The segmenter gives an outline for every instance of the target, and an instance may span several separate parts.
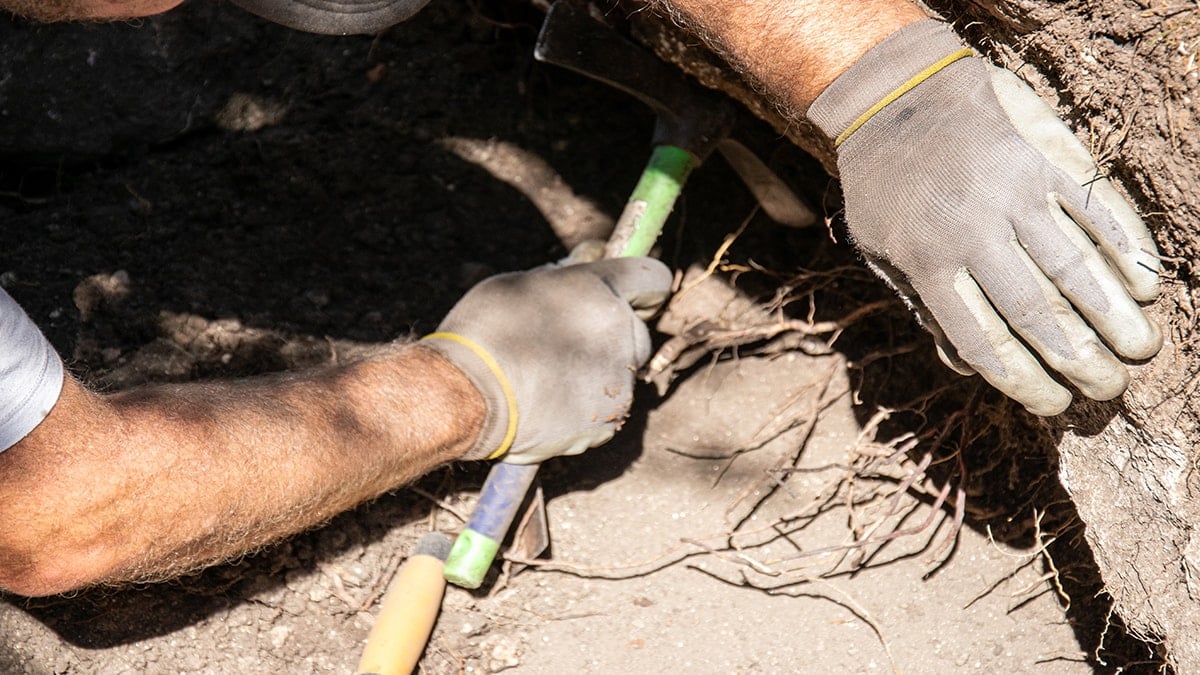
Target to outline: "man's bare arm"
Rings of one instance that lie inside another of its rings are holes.
[[[1013,74],[977,55],[946,23],[929,18],[908,0],[736,2],[716,0],[657,0],[692,25],[792,120],[806,118],[835,142],[848,233],[868,264],[902,296],[935,338],[942,361],[962,374],[976,373],[1037,415],[1055,415],[1066,409],[1076,391],[1093,400],[1112,400],[1125,392],[1130,376],[1120,359],[1141,360],[1156,354],[1162,343],[1161,332],[1137,305],[1156,297],[1160,264],[1154,241],[1140,217],[1103,175],[1088,151],[1050,106]]]
[[[180,4],[183,0],[0,0],[0,11],[44,22],[65,21],[102,21],[128,19],[149,16],[167,11]]]
[[[53,594],[93,583],[169,577],[244,552],[322,522],[340,512],[409,481],[440,464],[464,456],[482,428],[485,402],[463,373],[431,349],[397,346],[350,365],[232,382],[162,385],[110,396],[94,395],[69,378],[54,411],[30,435],[0,456],[0,586],[27,595]]]
[[[635,371],[648,359],[652,341],[639,312],[653,312],[667,297],[673,276],[668,267],[652,259],[626,258],[494,276],[476,286],[456,304],[435,332],[416,345],[385,347],[358,362],[239,381],[151,386],[110,396],[95,395],[68,378],[51,412],[30,432],[27,391],[40,385],[28,372],[0,362],[0,414],[7,412],[20,441],[0,454],[0,588],[27,595],[49,595],[96,583],[165,578],[234,556],[314,525],[452,460],[503,457],[507,462],[526,463],[585,451],[610,439],[631,409]],[[23,345],[30,359],[50,348],[48,344],[28,344],[32,323],[9,301],[7,322],[0,322],[0,348]]]
[[[906,25],[928,18],[926,13],[908,0],[782,0],[771,2],[752,0],[656,0],[665,8],[703,37],[742,73],[756,83],[787,114],[798,119],[825,88],[864,54],[890,34]]]

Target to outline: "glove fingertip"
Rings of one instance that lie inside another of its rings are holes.
[[[673,279],[673,275],[669,267],[654,258],[646,257],[632,257],[606,260],[590,264],[591,271],[601,278],[616,294],[636,309],[654,310],[668,297]]]
[[[1162,347],[1164,342],[1162,331],[1157,323],[1146,318],[1140,334],[1135,337],[1124,336],[1119,345],[1114,345],[1118,353],[1129,359],[1137,361],[1149,359],[1158,353]]]
[[[1159,276],[1157,271],[1138,275],[1138,279],[1126,279],[1126,287],[1133,299],[1141,303],[1146,303],[1154,301],[1161,292],[1161,285]]]
[[[943,343],[943,340],[935,340],[935,348],[940,360],[949,368],[959,374],[965,376],[973,376],[978,372],[959,357],[953,347]]]
[[[1048,397],[1025,401],[1020,401],[1027,412],[1042,417],[1052,417],[1060,414],[1066,411],[1072,400],[1072,396],[1068,393],[1064,396]]]
[[[612,440],[615,435],[616,429],[612,427],[608,427],[600,430],[586,439],[582,439],[579,443],[564,454],[573,455],[580,454],[590,448],[595,448],[605,444]]]
[[[1006,372],[988,372],[981,370],[979,374],[1007,396],[1017,401],[1031,414],[1046,417],[1058,415],[1068,408],[1073,398],[1072,392],[1059,383],[1044,370],[1042,365],[1022,347],[1003,349],[998,354]]]

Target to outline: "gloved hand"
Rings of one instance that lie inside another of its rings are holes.
[[[1161,348],[1161,333],[1134,301],[1149,301],[1157,295],[1160,264],[1155,245],[1142,221],[1097,169],[1090,155],[1050,107],[1014,75],[973,55],[944,23],[928,19],[908,26],[887,37],[830,85],[812,105],[807,116],[836,142],[850,234],[870,265],[901,294],[935,336],[943,362],[963,374],[977,373],[1035,414],[1054,415],[1067,408],[1072,394],[1044,370],[1043,363],[1094,400],[1119,397],[1128,384],[1128,372],[1112,351],[1131,359],[1147,359]]]
[[[649,358],[651,346],[649,332],[641,317],[652,315],[667,297],[673,276],[666,266],[651,258],[623,258],[558,268],[549,267],[491,277],[466,293],[435,331],[419,343],[440,352],[465,373],[486,400],[488,410],[482,432],[466,459],[503,457],[506,462],[520,464],[536,463],[557,455],[575,455],[609,440],[625,419],[631,405],[636,370]]]

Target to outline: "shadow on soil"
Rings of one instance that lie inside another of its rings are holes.
[[[915,430],[923,439],[915,453],[931,452],[934,458],[929,473],[938,485],[951,484],[966,491],[966,514],[964,525],[1016,548],[1032,552],[1043,546],[1053,564],[1043,558],[1041,571],[1053,577],[1060,601],[1088,662],[1099,670],[1161,661],[1156,645],[1129,634],[1111,608],[1112,604],[1084,535],[1084,526],[1070,497],[1058,479],[1058,446],[1065,430],[1082,417],[1071,413],[1047,421],[1029,414],[976,377],[960,379],[934,357],[931,339],[920,337],[928,346],[919,353],[875,364],[859,371],[864,404],[858,408],[864,423],[879,406],[903,411],[889,420],[897,432]],[[861,326],[845,339],[852,359],[860,360],[873,351],[888,351],[897,342],[872,343],[878,336],[890,334],[884,327]],[[1076,433],[1093,434],[1119,413],[1118,403],[1100,404],[1088,403],[1088,426],[1075,425]],[[953,503],[943,508],[952,513]]]

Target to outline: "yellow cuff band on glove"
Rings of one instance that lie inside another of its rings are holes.
[[[500,365],[491,354],[478,344],[463,336],[448,332],[437,332],[426,336],[421,340],[440,339],[452,341],[465,347],[479,357],[493,374],[498,382],[506,400],[507,410],[507,425],[505,433],[498,448],[485,458],[490,460],[502,456],[511,448],[516,435],[518,419],[518,407],[514,392]]]
[[[975,53],[970,48],[964,48],[946,56],[918,73],[886,96],[862,114],[834,140],[835,146],[839,146],[876,114],[903,95],[951,64],[963,58],[971,56]]]

